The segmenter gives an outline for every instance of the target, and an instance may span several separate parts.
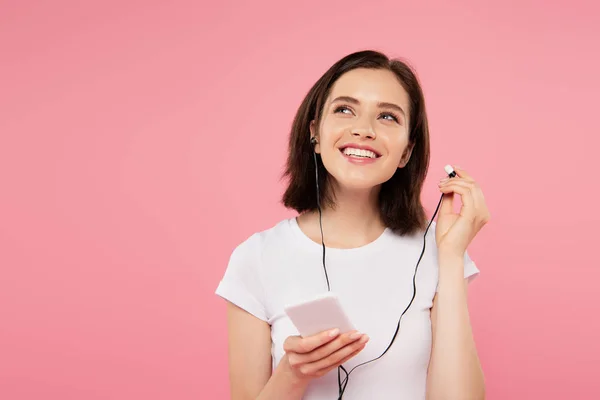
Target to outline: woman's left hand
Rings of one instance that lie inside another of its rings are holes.
[[[448,254],[462,258],[469,244],[476,235],[489,220],[490,216],[481,188],[467,172],[459,167],[453,166],[457,176],[450,178],[442,179],[439,184],[440,191],[444,194],[436,225],[436,240],[439,254]],[[454,211],[453,202],[455,194],[460,195],[462,202],[461,209],[457,215]]]

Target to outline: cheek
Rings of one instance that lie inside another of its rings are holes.
[[[321,127],[320,134],[324,141],[328,141],[330,142],[339,139],[339,137],[343,136],[344,131],[348,128],[349,123],[344,121],[341,119],[330,118],[326,118],[323,122]]]
[[[408,145],[408,141],[405,135],[396,133],[396,135],[391,135],[387,137],[387,141],[386,145],[389,152],[390,157],[394,159],[401,159],[404,152]]]
[[[392,144],[390,144],[388,156],[388,162],[389,168],[394,169],[394,170],[399,167],[403,158],[406,149],[408,145],[408,141],[403,140]]]

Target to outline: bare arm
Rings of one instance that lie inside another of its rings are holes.
[[[286,356],[272,375],[271,340],[269,324],[259,319],[231,303],[227,302],[229,357],[230,388],[232,400],[262,400],[286,398],[292,400],[301,398],[307,385],[294,382],[285,370]]]
[[[354,332],[340,334],[334,331],[328,331],[304,338],[297,336],[289,336],[284,344],[285,354],[273,372],[272,367],[270,325],[229,302],[227,306],[229,338],[229,359],[231,394],[231,400],[269,400],[273,399],[300,400],[312,378],[323,376],[341,364],[347,361],[363,350],[368,340],[368,336]]]
[[[427,385],[427,400],[483,400],[485,396],[485,389],[484,378],[473,337],[467,304],[467,281],[463,278],[464,270],[464,262],[461,258],[440,259],[440,272],[438,292],[434,299],[431,315],[432,329],[432,352],[428,374]]]
[[[231,400],[238,400],[255,399],[271,376],[270,335],[270,326],[265,322],[257,318],[231,303],[227,301],[228,336],[229,358],[229,372],[231,395]]]

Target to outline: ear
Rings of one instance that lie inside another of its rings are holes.
[[[315,124],[315,120],[312,120],[310,123],[310,139],[315,138],[318,140],[318,137]],[[314,147],[314,149],[315,153],[319,154],[320,152],[320,145],[318,141],[317,142],[317,143]]]
[[[398,166],[398,168],[404,168],[407,164],[409,161],[414,147],[414,143],[410,143],[406,148]]]

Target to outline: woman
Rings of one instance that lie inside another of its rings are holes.
[[[310,90],[298,110],[291,130],[286,175],[290,181],[283,197],[284,205],[300,213],[248,238],[234,250],[217,294],[228,300],[231,399],[337,399],[343,394],[343,399],[484,399],[484,380],[471,329],[467,303],[467,283],[480,273],[465,249],[490,217],[479,186],[465,170],[454,166],[457,176],[440,181],[439,189],[443,198],[436,223],[428,220],[419,198],[429,163],[429,132],[422,89],[409,66],[375,51],[363,51],[346,56],[331,67]],[[286,305],[309,299],[327,291],[329,286],[339,297],[358,332],[326,332],[302,338],[283,310]],[[455,192],[462,201],[460,214],[454,214],[452,203]],[[395,340],[387,352],[400,318],[409,303]]]

